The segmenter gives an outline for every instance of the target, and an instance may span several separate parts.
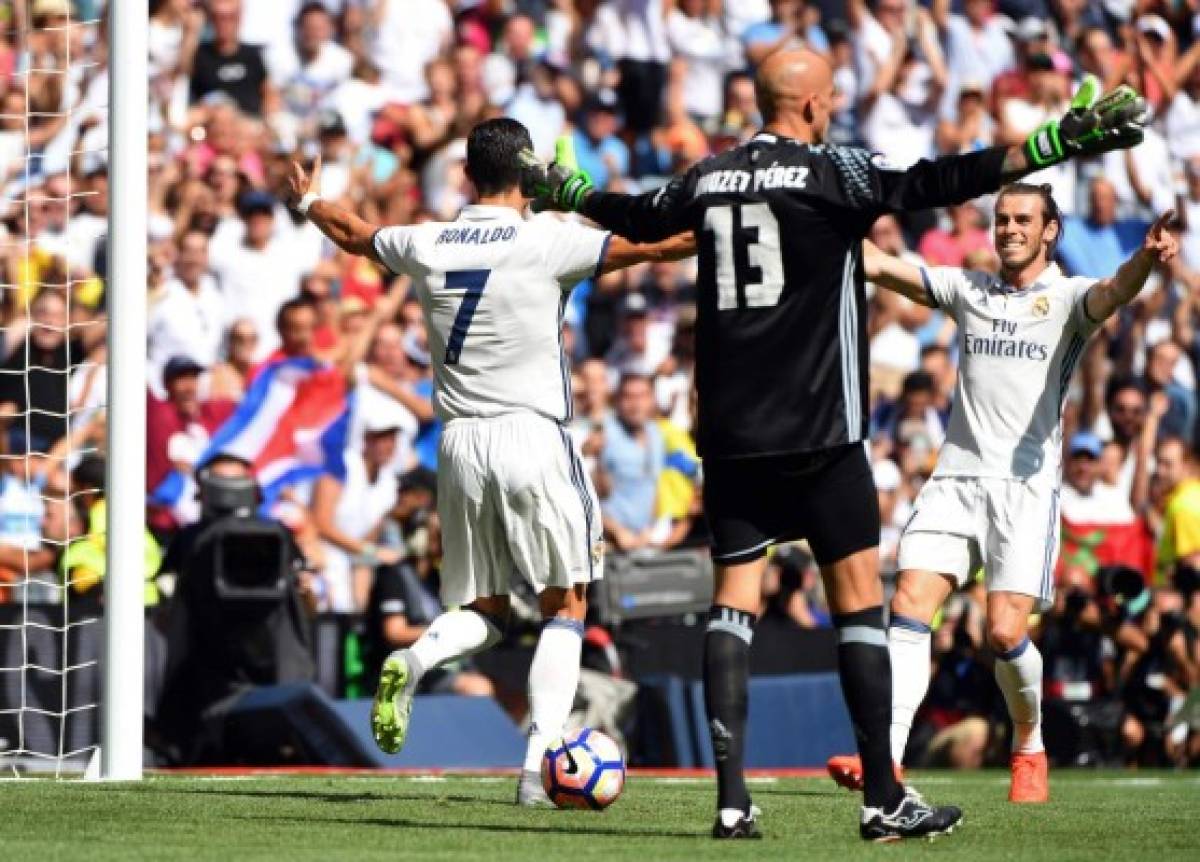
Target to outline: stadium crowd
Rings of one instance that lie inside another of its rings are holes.
[[[836,143],[866,146],[893,164],[1020,140],[1063,110],[1083,73],[1136,87],[1153,104],[1154,122],[1142,146],[1083,163],[1065,162],[1030,179],[1050,184],[1067,221],[1057,257],[1066,273],[1106,277],[1138,245],[1153,215],[1175,207],[1183,254],[1089,344],[1064,408],[1066,460],[1057,604],[1037,625],[1047,670],[1047,737],[1075,761],[1200,762],[1195,696],[1200,686],[1200,477],[1197,470],[1200,272],[1200,12],[1166,0],[821,0],[149,0],[150,43],[147,603],[158,602],[158,550],[200,513],[189,478],[262,377],[288,364],[329,373],[325,396],[348,411],[344,440],[305,481],[271,488],[271,513],[291,528],[310,565],[304,588],[314,610],[365,613],[373,652],[412,642],[437,611],[436,421],[425,329],[405,280],[339,252],[275,196],[290,161],[323,162],[322,194],[381,224],[452,218],[473,195],[463,169],[466,131],[484,118],[506,114],[522,121],[546,158],[558,134],[571,133],[580,162],[600,188],[640,190],[755,133],[754,66],[778,47],[803,43],[829,57],[837,80]],[[107,65],[101,0],[5,0],[0,6],[0,163],[3,290],[0,302],[0,580],[4,599],[18,598],[24,572],[50,572],[29,587],[31,600],[53,599],[63,577],[74,602],[96,601],[103,568],[104,237],[108,207],[141,205],[109,196],[105,154]],[[694,302],[692,262],[640,266],[581,283],[566,306],[563,335],[577,408],[570,426],[596,478],[610,553],[649,554],[705,543],[698,488],[704,473],[691,439]],[[900,531],[941,444],[956,376],[955,333],[942,313],[870,288],[871,456],[884,522],[882,558],[891,575]],[[969,766],[996,756],[1003,713],[983,648],[981,584],[957,594],[936,632],[937,670],[910,757]],[[885,251],[928,264],[997,270],[989,227],[990,200],[879,221],[870,238]],[[763,609],[802,627],[829,625],[814,569],[801,546],[778,554]],[[432,681],[439,690],[492,694],[488,678],[466,667]]]

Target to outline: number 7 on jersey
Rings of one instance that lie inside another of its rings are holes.
[[[490,269],[447,271],[445,277],[444,290],[464,289],[465,293],[454,320],[448,340],[444,361],[447,366],[457,364],[472,320],[490,275]]]

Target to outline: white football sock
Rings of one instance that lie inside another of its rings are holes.
[[[525,770],[538,772],[546,748],[562,737],[574,700],[579,683],[583,630],[583,622],[566,617],[554,617],[544,624],[530,668],[528,688],[531,713],[531,723],[524,765]]]
[[[411,672],[409,688],[413,688],[424,673],[444,663],[469,656],[495,645],[502,639],[502,632],[491,619],[471,609],[457,609],[440,614],[419,638],[404,652],[411,658],[409,665]]]
[[[749,816],[749,812],[745,812],[735,808],[721,808],[718,813],[721,823],[727,828],[731,828],[738,823],[738,821]]]
[[[919,620],[892,613],[887,636],[892,675],[892,694],[891,749],[894,762],[901,765],[915,714],[926,695],[930,679],[931,641],[930,627]]]
[[[995,663],[995,678],[1004,696],[1014,726],[1013,753],[1035,753],[1044,751],[1041,730],[1041,701],[1043,682],[1043,659],[1036,647],[1027,636],[1023,643],[1006,654],[997,656]]]

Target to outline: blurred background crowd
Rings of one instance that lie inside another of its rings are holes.
[[[1191,0],[580,0],[149,0],[150,51],[147,605],[167,601],[173,537],[206,514],[195,497],[194,468],[221,450],[223,471],[258,475],[271,517],[287,525],[306,560],[302,592],[311,611],[362,615],[363,686],[386,650],[412,642],[438,611],[437,438],[428,348],[419,308],[405,281],[337,250],[275,196],[289,161],[323,159],[322,194],[380,224],[452,218],[473,196],[463,171],[466,132],[479,120],[503,114],[521,120],[546,158],[559,134],[572,134],[580,162],[600,188],[639,191],[754,134],[759,120],[752,84],[755,65],[778,48],[803,44],[829,57],[838,89],[832,140],[877,151],[894,164],[1017,141],[1063,111],[1082,74],[1137,87],[1153,106],[1153,126],[1137,149],[1055,166],[1030,179],[1051,184],[1067,223],[1056,255],[1066,273],[1106,277],[1138,246],[1152,216],[1175,207],[1183,253],[1091,341],[1068,397],[1058,602],[1036,626],[1047,668],[1047,735],[1060,762],[1186,763],[1200,759],[1194,696],[1200,685],[1200,474],[1196,469],[1200,282],[1200,11]],[[55,600],[65,587],[76,606],[98,601],[103,565],[104,246],[108,208],[143,204],[109,195],[105,150],[107,63],[102,0],[3,0],[0,4],[0,455],[0,599]],[[570,297],[564,330],[577,412],[571,426],[601,495],[609,553],[641,558],[705,544],[699,489],[704,474],[692,441],[694,262],[641,266],[582,283]],[[899,533],[936,458],[952,401],[957,363],[954,326],[940,313],[870,287],[871,453],[883,519],[883,575],[892,575]],[[909,759],[977,766],[1003,749],[1003,712],[983,642],[981,585],[955,595],[936,630],[934,684]],[[870,238],[885,251],[929,264],[995,270],[988,199],[940,211],[880,218]],[[323,417],[291,455],[311,470],[279,470],[243,437],[278,385],[309,393]],[[809,630],[829,625],[815,570],[802,545],[778,553],[763,598],[763,616]],[[494,681],[467,666],[430,680],[431,689],[491,696]]]

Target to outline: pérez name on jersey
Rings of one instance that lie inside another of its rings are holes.
[[[444,229],[438,234],[435,245],[447,243],[479,245],[512,240],[516,235],[517,229],[514,225],[489,227],[451,227]]]
[[[1000,319],[992,319],[992,332],[986,336],[976,335],[968,332],[964,332],[964,352],[969,355],[982,355],[994,357],[1028,359],[1045,362],[1050,354],[1046,345],[1016,337],[1018,325],[1015,321],[1008,321]]]
[[[704,175],[698,180],[695,191],[695,196],[710,194],[782,189],[800,189],[805,188],[810,169],[804,166],[788,166],[775,165],[750,171],[736,170],[720,170]]]

